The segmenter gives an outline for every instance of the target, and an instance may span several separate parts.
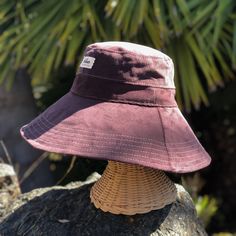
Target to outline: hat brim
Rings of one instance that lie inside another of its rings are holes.
[[[30,123],[21,128],[21,134],[25,140],[36,148],[51,152],[76,155],[95,159],[112,160],[141,165],[167,171],[180,173],[191,172],[205,167],[210,164],[211,159],[197,139],[183,116],[177,107],[148,107],[136,105],[100,101],[88,98],[84,98],[69,92]]]

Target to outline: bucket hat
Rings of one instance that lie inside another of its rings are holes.
[[[198,140],[180,111],[175,100],[174,67],[172,60],[165,54],[152,48],[136,44],[124,42],[104,42],[88,45],[81,63],[70,91],[31,122],[20,129],[25,140],[35,147],[51,152],[70,154],[97,159],[125,162],[177,173],[191,172],[205,167],[210,164],[211,159]]]

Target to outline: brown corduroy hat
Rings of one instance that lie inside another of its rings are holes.
[[[69,92],[30,123],[21,129],[21,133],[25,140],[37,148],[52,152],[76,155],[89,158],[110,160],[141,165],[167,171],[183,173],[190,172],[203,168],[209,165],[211,159],[199,142],[177,106],[175,99],[174,68],[172,60],[166,55],[157,50],[141,45],[123,42],[105,42],[92,44],[87,47],[72,87]]]

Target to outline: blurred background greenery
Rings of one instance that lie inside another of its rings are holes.
[[[236,0],[168,0],[164,1],[156,0],[51,0],[0,0],[0,81],[1,85],[0,96],[0,109],[10,97],[16,100],[26,92],[18,94],[23,91],[33,92],[37,110],[41,112],[69,90],[84,49],[90,43],[101,41],[127,41],[142,44],[156,48],[166,53],[173,59],[175,66],[175,81],[177,92],[176,97],[179,105],[198,137],[213,159],[212,166],[200,172],[182,176],[182,182],[191,193],[198,212],[208,230],[211,234],[223,231],[236,232],[236,174],[235,148],[236,140],[236,99],[235,95],[236,89],[235,75],[236,61]],[[69,173],[62,181],[62,185],[72,180],[81,180],[95,170],[101,173],[106,164],[88,160],[76,159],[71,167],[70,158],[50,153],[50,161],[49,166],[55,182],[62,178],[69,166]],[[0,123],[0,138],[8,144],[9,152],[13,149],[1,129]],[[12,154],[14,163],[18,163],[19,157],[17,157],[18,149]],[[13,113],[9,109],[9,115],[0,121],[5,124]],[[19,110],[14,119],[22,117],[23,113]],[[25,116],[22,122],[31,120],[31,116]],[[31,85],[20,87],[18,83]],[[233,235],[229,233],[222,233],[218,235]],[[21,79],[17,82],[19,70]],[[19,104],[11,104],[11,109]],[[26,106],[36,107],[34,103]],[[4,115],[1,111],[0,117]]]

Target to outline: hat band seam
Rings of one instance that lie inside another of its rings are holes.
[[[161,88],[171,90],[176,90],[176,88],[174,87],[170,87],[162,86],[158,85],[156,86],[152,84],[151,85],[147,83],[145,83],[138,81],[134,82],[130,81],[123,81],[115,79],[110,79],[112,78],[97,75],[93,75],[88,73],[80,72],[79,71],[76,75],[77,78],[79,75],[83,75],[99,79],[101,79],[117,82],[123,84],[137,85],[146,86],[153,88]],[[161,78],[159,79],[164,79],[165,81],[165,78]]]
[[[109,99],[101,97],[98,98],[98,97],[90,95],[82,95],[76,92],[71,90],[70,92],[74,94],[75,95],[86,98],[90,98],[95,99],[101,101],[111,102],[127,104],[134,105],[146,106],[155,107],[165,107],[170,108],[177,107],[177,105],[164,105],[151,103],[145,102],[138,102],[125,99]]]
[[[177,107],[177,104],[175,100],[174,95],[175,90],[166,90],[163,88],[155,88],[147,86],[134,85],[118,83],[116,81],[108,80],[107,81],[96,79],[91,79],[84,74],[80,74],[75,80],[71,88],[71,92],[82,97],[96,99],[110,102],[125,103],[146,106],[150,106],[159,107],[157,106],[166,107]]]

